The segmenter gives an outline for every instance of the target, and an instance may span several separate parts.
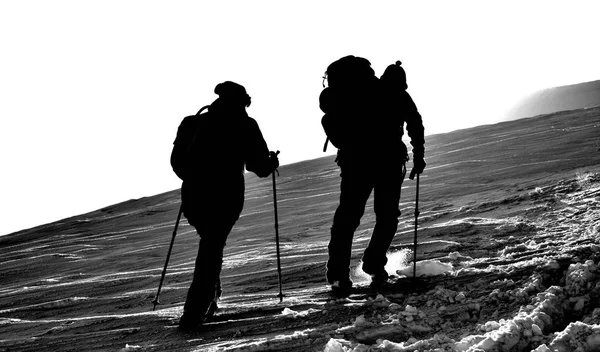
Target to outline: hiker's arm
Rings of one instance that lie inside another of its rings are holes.
[[[420,115],[414,102],[407,92],[405,98],[405,110],[404,112],[407,132],[411,140],[412,150],[414,158],[418,158],[423,159],[425,149],[424,128],[421,115]]]
[[[247,129],[248,137],[248,145],[246,146],[246,155],[245,159],[246,165],[246,170],[254,173],[260,177],[268,177],[278,166],[278,161],[276,156],[272,157],[271,158],[269,150],[257,123],[253,119],[249,119],[249,128]]]

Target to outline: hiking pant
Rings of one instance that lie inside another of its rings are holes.
[[[376,274],[383,270],[387,262],[386,253],[395,235],[400,214],[399,205],[402,184],[406,171],[405,162],[398,162],[394,165],[384,164],[380,166],[359,165],[353,164],[344,166],[345,162],[341,162],[341,191],[339,205],[335,213],[331,230],[331,238],[328,246],[329,258],[327,265],[327,279],[330,284],[337,280],[344,281],[349,280],[352,245],[354,233],[360,224],[360,220],[365,210],[365,206],[372,191],[374,191],[374,209],[376,217],[376,222],[371,238],[363,256],[363,270],[370,274]]]
[[[184,313],[199,319],[203,318],[211,302],[216,298],[220,297],[221,293],[220,275],[223,261],[223,253],[227,238],[242,210],[244,197],[243,188],[241,193],[235,194],[225,191],[217,197],[212,190],[220,188],[205,185],[213,189],[200,191],[182,189],[182,197],[184,213],[190,225],[194,226],[200,238],[198,253],[196,258],[193,279],[189,289],[184,307]]]

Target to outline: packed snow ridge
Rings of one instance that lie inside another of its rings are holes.
[[[299,319],[317,319],[318,315],[342,316],[343,309],[358,306],[361,313],[351,319],[318,329],[307,329],[273,339],[235,345],[231,350],[242,351],[269,350],[284,346],[301,346],[325,339],[322,352],[400,351],[405,352],[517,352],[600,352],[600,178],[600,174],[583,174],[572,180],[537,189],[514,201],[519,202],[526,198],[535,205],[524,211],[522,217],[486,220],[473,218],[460,220],[474,224],[498,225],[487,235],[504,246],[498,249],[495,256],[473,258],[458,251],[453,251],[442,257],[420,261],[417,266],[417,278],[434,284],[434,288],[423,292],[387,293],[364,299],[351,298],[330,301],[320,310],[311,309],[298,312],[287,308],[282,311],[282,315]],[[401,251],[388,256],[400,281],[403,276],[412,276],[411,252]]]
[[[531,224],[537,229],[537,233],[518,244],[506,247],[498,253],[500,259],[493,265],[484,266],[466,259],[455,251],[442,261],[426,263],[422,266],[423,275],[452,276],[463,285],[452,284],[452,280],[440,280],[441,284],[429,292],[404,296],[379,296],[368,304],[373,306],[373,314],[358,316],[353,324],[337,329],[324,348],[324,352],[401,351],[440,352],[445,351],[479,352],[483,351],[584,352],[600,351],[600,265],[600,174],[578,175],[576,182],[562,182],[552,187],[537,189],[528,196],[537,198],[544,209]],[[480,324],[482,316],[497,317]],[[411,268],[406,268],[398,273],[411,275]]]

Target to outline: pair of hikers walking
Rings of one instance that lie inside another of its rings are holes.
[[[338,150],[337,162],[341,169],[341,187],[340,202],[333,219],[326,277],[335,295],[348,296],[351,290],[350,269],[351,249],[354,232],[359,225],[368,197],[374,192],[376,223],[371,239],[363,257],[363,270],[372,276],[374,285],[387,281],[388,277],[384,267],[387,261],[386,254],[397,229],[399,210],[400,189],[406,172],[407,151],[402,139],[404,122],[413,146],[413,172],[420,174],[424,168],[424,135],[421,117],[407,91],[405,74],[399,62],[388,67],[380,79],[375,76],[368,60],[353,56],[347,56],[333,63],[327,68],[326,77],[329,85],[320,95],[320,107],[325,112],[322,123],[329,140]],[[227,81],[216,86],[215,93],[219,96],[207,109],[206,113],[185,117],[179,127],[171,156],[172,169],[183,181],[181,192],[182,202],[181,211],[200,236],[200,240],[193,278],[179,323],[181,328],[190,329],[202,324],[217,308],[216,303],[222,292],[220,278],[224,247],[229,233],[239,217],[244,203],[244,167],[261,178],[271,175],[279,166],[278,154],[269,150],[258,125],[245,111],[252,101],[243,86]]]

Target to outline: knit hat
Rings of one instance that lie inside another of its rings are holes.
[[[246,92],[245,88],[241,85],[230,81],[226,81],[221,83],[216,86],[214,91],[220,98],[231,101],[238,101],[247,107],[251,105],[251,98]]]
[[[406,80],[406,74],[404,70],[401,66],[401,62],[396,60],[396,63],[387,67],[380,79],[385,83],[394,84],[399,84],[399,86],[406,90],[408,88]]]

